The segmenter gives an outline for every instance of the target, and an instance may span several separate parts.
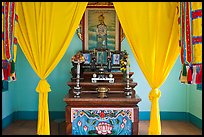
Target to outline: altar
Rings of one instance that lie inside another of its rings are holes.
[[[133,81],[132,76],[135,74],[132,72],[125,72],[125,76],[122,71],[116,71],[117,69],[120,70],[120,66],[115,66],[114,70],[108,71],[107,66],[99,65],[100,66],[93,71],[91,69],[91,64],[87,64],[75,62],[71,72],[73,77],[71,79],[67,84],[70,88],[69,92],[65,95],[64,100],[67,104],[66,109],[66,134],[69,135],[138,135],[139,113],[139,108],[137,104],[141,101],[140,97],[136,94],[135,88],[137,85],[137,83]],[[81,50],[81,56],[84,54]]]
[[[66,83],[70,88],[64,99],[67,105],[65,109],[66,123],[66,134],[69,135],[138,135],[139,111],[138,103],[142,100],[136,93],[137,82],[134,81],[132,77],[134,73],[130,71],[130,64],[127,51],[121,51],[121,43],[124,38],[124,34],[122,30],[112,3],[105,5],[92,5],[90,1],[77,31],[78,36],[82,41],[82,50],[77,52],[71,59],[71,60],[73,66],[70,71],[72,78]]]

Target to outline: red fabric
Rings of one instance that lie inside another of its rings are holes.
[[[200,74],[199,72],[200,80],[200,84],[202,84],[202,64],[200,67]]]
[[[14,37],[14,44],[18,44],[18,42],[16,37]]]
[[[178,24],[180,24],[180,16],[178,19]]]
[[[9,63],[5,61],[4,63],[3,61],[3,68],[2,66],[4,76],[4,80],[6,80],[7,81],[10,75],[10,67],[11,69],[10,63]]]
[[[11,73],[11,63],[9,61],[8,65],[7,74],[8,72],[8,77],[10,77]]]
[[[190,32],[190,19],[189,14],[190,16],[189,9],[189,2],[186,2],[186,47],[187,51],[186,49],[187,53],[187,57],[186,61],[190,63],[192,60],[192,56],[191,58],[192,53],[191,49],[191,45],[190,41],[191,37]]]
[[[194,44],[198,43],[202,43],[202,36],[198,36],[200,37],[193,37],[192,40],[193,45]]]
[[[197,10],[192,12],[192,17],[193,19],[198,17],[202,17],[202,10]]]
[[[15,14],[15,20],[18,21],[18,15]]]
[[[8,80],[8,76],[7,69],[3,69],[4,79],[6,82]]]
[[[192,69],[193,68],[189,67],[187,75],[187,79],[189,85],[190,84],[192,83]]]
[[[201,65],[199,73],[196,75],[196,84],[202,84],[202,67]]]
[[[181,18],[181,24],[180,24],[182,28],[181,37],[182,38],[181,41],[181,55],[180,53],[181,59],[181,63],[184,64],[185,63],[184,60],[184,46],[183,48],[184,44],[183,41],[184,43],[184,33],[185,35],[184,30],[184,21],[182,21],[184,18],[184,3],[182,3],[182,7],[181,8],[182,12],[180,13],[182,13]]]
[[[5,50],[6,58],[9,59],[10,59],[10,54],[9,41],[8,34],[9,36],[8,32],[9,31],[8,28],[9,23],[8,25],[9,15],[8,17],[9,12],[8,14],[9,8],[9,2],[4,3],[6,4],[5,7],[6,8],[5,15],[6,19],[5,20],[5,34],[6,32],[5,41]]]

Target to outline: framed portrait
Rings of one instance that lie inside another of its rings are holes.
[[[119,65],[120,63],[120,54],[112,54],[112,64],[115,65]]]
[[[120,50],[120,26],[119,21],[117,17],[116,11],[115,11],[114,7],[104,6],[96,6],[90,7],[91,6],[87,7],[83,17],[83,34],[84,34],[82,38],[83,40],[83,50],[103,49],[118,50]]]
[[[105,51],[97,51],[97,64],[106,64],[107,62],[107,52]]]
[[[84,64],[90,64],[91,62],[91,57],[90,53],[83,53],[84,58],[85,60]]]

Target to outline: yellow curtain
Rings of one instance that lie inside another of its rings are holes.
[[[166,79],[176,60],[179,54],[178,35],[179,34],[178,27],[178,13],[177,9],[178,3],[174,2],[114,2],[114,6],[120,22],[132,51],[138,63],[148,82],[152,89],[149,94],[149,98],[152,104],[151,109],[150,121],[149,130],[149,135],[161,135],[161,130],[160,117],[158,100],[161,94],[159,88]]]
[[[39,100],[37,134],[42,135],[49,135],[50,133],[49,117],[48,108],[48,92],[51,91],[50,86],[46,79],[60,61],[67,49],[86,8],[87,2],[18,2],[17,5],[18,23],[16,27],[16,31],[19,44],[28,61],[36,73],[41,79],[38,84],[36,90],[39,94]]]

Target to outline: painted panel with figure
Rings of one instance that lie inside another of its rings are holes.
[[[85,12],[85,25],[84,29],[85,38],[84,36],[85,42],[85,50],[102,49],[119,50],[119,22],[117,18],[116,12],[115,12],[114,8],[87,8]]]

